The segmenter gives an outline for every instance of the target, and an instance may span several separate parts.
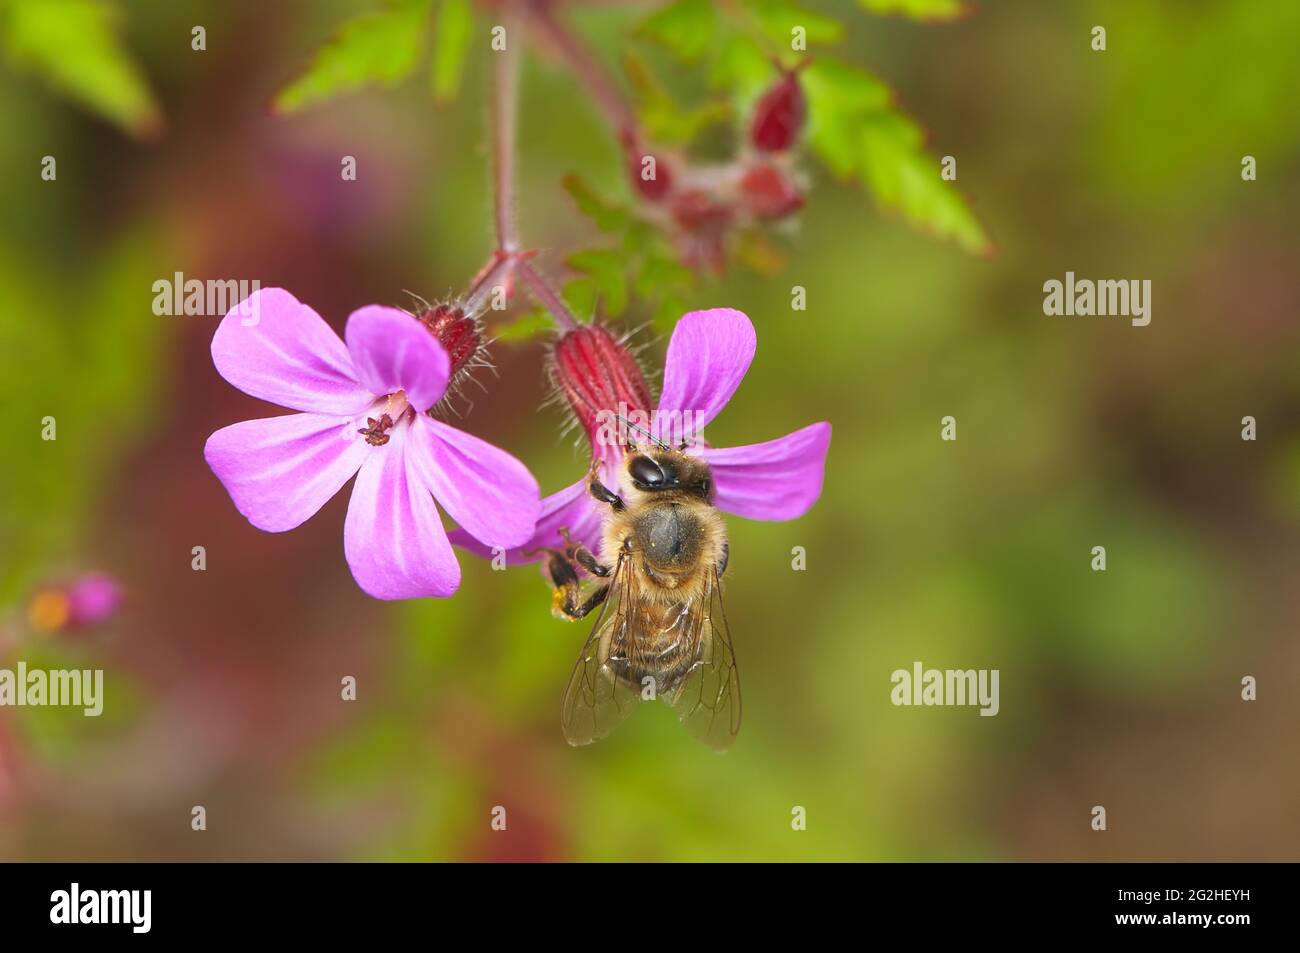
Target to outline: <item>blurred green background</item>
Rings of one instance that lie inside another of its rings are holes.
[[[684,307],[740,307],[759,329],[755,364],[710,436],[724,445],[761,441],[822,419],[835,425],[822,500],[803,520],[775,525],[733,519],[728,607],[745,695],[745,729],[725,757],[690,741],[665,707],[647,707],[597,747],[570,750],[558,730],[559,698],[587,628],[551,620],[547,588],[535,568],[497,572],[466,554],[462,590],[450,600],[383,605],[358,591],[342,558],[343,493],[298,531],[270,536],[247,525],[201,459],[213,429],[271,411],[218,378],[207,350],[219,317],[154,316],[152,283],[176,273],[284,286],[339,328],[353,308],[461,290],[491,250],[486,53],[473,47],[455,103],[434,106],[427,75],[280,116],[267,106],[363,1],[122,2],[118,36],[136,75],[82,34],[37,35],[80,65],[55,83],[28,66],[10,31],[0,83],[0,353],[0,603],[5,661],[105,668],[108,697],[100,720],[57,709],[0,709],[0,857],[7,859],[758,859],[1005,860],[1296,859],[1300,835],[1300,647],[1300,388],[1298,123],[1300,7],[1290,2],[987,2],[946,24],[870,15],[851,3],[811,4],[844,25],[836,55],[879,75],[928,132],[930,154],[957,156],[960,186],[999,249],[987,260],[914,231],[807,160],[808,209],[771,238],[786,260],[768,275],[740,268],[684,291]],[[564,68],[530,53],[523,73],[517,192],[524,236],[556,276],[567,253],[602,242],[559,183],[572,171],[623,202],[630,198],[616,139]],[[465,426],[523,458],[549,493],[575,480],[587,463],[545,400],[544,338],[496,344],[494,378]],[[117,574],[129,593],[121,614],[98,632],[37,638],[22,625],[25,601],[43,581],[90,566]],[[936,668],[999,668],[1002,712],[892,706],[890,673],[917,660]],[[1068,271],[1090,278],[1150,278],[1154,320],[1044,317],[1042,283]],[[578,4],[562,14],[611,64],[651,4]],[[646,51],[685,102],[707,95],[702,78]],[[660,365],[668,325],[645,330],[648,363]],[[340,181],[340,155],[357,156],[358,181]],[[342,676],[358,677],[358,700],[339,701]],[[939,440],[942,416],[958,418],[958,441]],[[1244,675],[1259,678],[1259,701],[1240,700]],[[1089,49],[1092,25],[1107,27],[1107,52]],[[190,831],[191,806],[207,808],[208,831]],[[1109,831],[1090,830],[1092,806],[1107,807]],[[808,310],[790,310],[791,285],[807,288]],[[1257,157],[1259,181],[1241,180],[1242,156]],[[1242,416],[1258,418],[1259,440],[1241,440]],[[1095,545],[1107,547],[1108,571],[1089,570]],[[791,571],[791,547],[807,548],[807,571]],[[193,25],[206,26],[207,51],[191,50]],[[57,441],[39,439],[44,416],[57,418]],[[44,155],[57,157],[57,181],[41,180]],[[507,808],[508,830],[489,828],[495,805]],[[206,547],[207,571],[191,569],[192,547]],[[807,809],[807,830],[791,830],[793,807]]]

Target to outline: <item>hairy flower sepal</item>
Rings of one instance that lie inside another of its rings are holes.
[[[765,443],[726,448],[712,447],[701,441],[702,432],[730,401],[748,370],[758,345],[750,318],[735,309],[719,308],[685,314],[674,329],[665,360],[662,394],[654,410],[648,412],[653,438],[670,442],[688,418],[694,434],[686,450],[710,463],[715,489],[713,504],[725,512],[755,520],[784,521],[804,515],[820,496],[831,433],[830,423],[819,422]],[[642,412],[637,394],[648,393],[639,369],[622,343],[615,347],[606,333],[596,347],[574,348],[565,341],[575,335],[591,336],[591,326],[584,326],[561,337],[554,348],[554,375],[592,442],[595,472],[610,489],[620,486],[623,448],[604,441],[598,422],[610,414],[631,417],[626,408]],[[590,494],[588,476],[543,500],[535,535],[527,544],[506,553],[509,564],[523,564],[543,557],[545,548],[565,546],[565,537],[598,552],[603,514]],[[467,534],[452,533],[452,542],[485,556],[489,554]],[[569,351],[582,354],[583,360],[565,360]],[[585,395],[575,404],[573,394]]]
[[[488,547],[511,548],[531,538],[540,507],[537,482],[522,463],[503,451],[426,414],[445,395],[452,367],[447,350],[413,316],[394,308],[367,306],[350,315],[342,342],[319,315],[281,288],[258,291],[261,320],[255,327],[242,324],[235,308],[225,316],[212,341],[213,364],[225,379],[244,392],[300,413],[237,423],[211,434],[204,456],[242,514],[257,528],[278,533],[300,525],[356,475],[344,528],[345,557],[360,588],[378,599],[450,596],[459,586],[460,570],[439,514],[438,505],[468,534]]]

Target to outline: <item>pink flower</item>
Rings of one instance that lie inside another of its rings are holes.
[[[702,430],[722,411],[743,380],[756,350],[756,333],[748,317],[738,310],[721,308],[687,313],[676,325],[667,351],[661,396],[653,413],[649,413],[649,392],[642,373],[625,346],[598,325],[584,325],[562,335],[553,348],[553,377],[589,437],[604,485],[617,489],[624,446],[601,429],[619,424],[609,415],[623,415],[632,422],[628,432],[636,442],[646,442],[636,428],[640,425],[667,443],[687,442],[691,451],[711,463],[715,485],[715,506],[728,513],[757,520],[780,521],[801,517],[819,499],[832,426],[818,422],[769,442],[729,448],[712,447],[702,440]],[[525,544],[507,553],[508,563],[519,564],[542,558],[539,547],[562,547],[561,530],[598,552],[603,509],[589,495],[589,478],[584,479],[544,499],[534,535]],[[452,541],[484,556],[488,552],[464,533],[452,533]]]
[[[438,504],[473,538],[488,547],[512,548],[532,537],[540,504],[537,483],[524,465],[504,451],[429,416],[426,412],[441,400],[458,368],[430,328],[402,310],[379,306],[366,306],[349,316],[343,342],[316,313],[282,289],[262,289],[225,316],[210,346],[216,368],[229,383],[250,395],[300,412],[234,424],[210,435],[204,456],[240,511],[255,527],[270,532],[288,531],[306,521],[356,473],[344,528],[345,555],[355,580],[364,591],[380,600],[452,595],[459,585],[461,573],[439,513]]]
[[[99,624],[111,618],[120,606],[122,599],[121,587],[115,578],[105,573],[93,572],[78,577],[68,589],[69,609],[69,624],[73,626],[87,626]]]
[[[114,577],[102,572],[89,572],[67,581],[45,586],[34,593],[27,606],[27,619],[31,626],[38,631],[48,634],[93,627],[107,622],[118,610],[122,601],[122,587]]]

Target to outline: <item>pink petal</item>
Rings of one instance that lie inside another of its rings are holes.
[[[831,436],[831,425],[822,421],[780,438],[765,443],[729,448],[696,448],[695,452],[711,463],[716,487],[715,506],[727,512],[751,519],[773,521],[794,519],[804,514],[818,499],[822,490],[824,463]]]
[[[216,369],[228,382],[249,395],[292,409],[323,414],[356,414],[374,399],[358,382],[352,360],[344,344],[319,315],[281,288],[261,289],[226,314],[213,337],[211,351]]]
[[[344,536],[346,559],[357,583],[368,595],[385,600],[451,595],[459,587],[460,570],[431,494],[413,472],[406,454],[412,426],[404,422],[390,431],[390,442],[372,450],[357,476],[345,521]]]
[[[562,548],[565,544],[558,530],[568,528],[571,541],[582,543],[599,556],[603,518],[607,508],[598,504],[590,495],[586,476],[581,480],[541,500],[539,517],[532,537],[521,545],[505,552],[506,565],[513,566],[535,562],[545,557],[545,552],[537,551],[544,547]],[[484,558],[495,557],[492,547],[485,545],[463,530],[456,530],[451,533],[452,542]],[[609,486],[615,485],[603,476],[602,480]]]
[[[104,622],[116,612],[122,601],[123,594],[121,585],[112,575],[97,572],[86,574],[75,580],[68,590],[69,608],[69,625],[88,626]]]
[[[361,466],[369,447],[356,432],[356,420],[329,415],[302,413],[235,423],[212,434],[205,445],[204,458],[229,493],[238,510],[258,529],[278,533],[296,527],[316,513]]]
[[[404,391],[409,402],[418,411],[426,411],[440,400],[446,391],[450,372],[450,359],[445,349],[423,325],[411,315],[394,308],[373,305],[359,309],[350,315],[345,330],[345,339],[360,381],[376,395],[386,395]]]
[[[659,412],[692,412],[692,429],[698,432],[720,412],[737,389],[753,358],[756,348],[756,335],[750,320],[741,311],[721,308],[687,313],[676,325],[667,351]]]
[[[508,548],[524,543],[533,535],[541,504],[537,482],[525,466],[511,455],[488,443],[425,415],[415,418],[407,454],[412,469],[443,509],[468,533],[489,546]]]

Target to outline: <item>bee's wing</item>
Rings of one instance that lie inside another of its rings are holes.
[[[574,667],[562,703],[562,726],[567,741],[574,746],[589,744],[608,735],[641,700],[640,692],[616,678],[612,667],[627,659],[633,644],[638,608],[635,576],[628,556],[620,555],[613,574],[606,599]]]
[[[663,697],[678,713],[679,718],[690,733],[716,750],[725,750],[734,741],[741,724],[741,699],[737,667],[731,638],[723,607],[720,581],[715,570],[710,575],[708,591],[701,596],[692,613],[690,631],[695,643],[695,661],[691,671],[675,691]]]

